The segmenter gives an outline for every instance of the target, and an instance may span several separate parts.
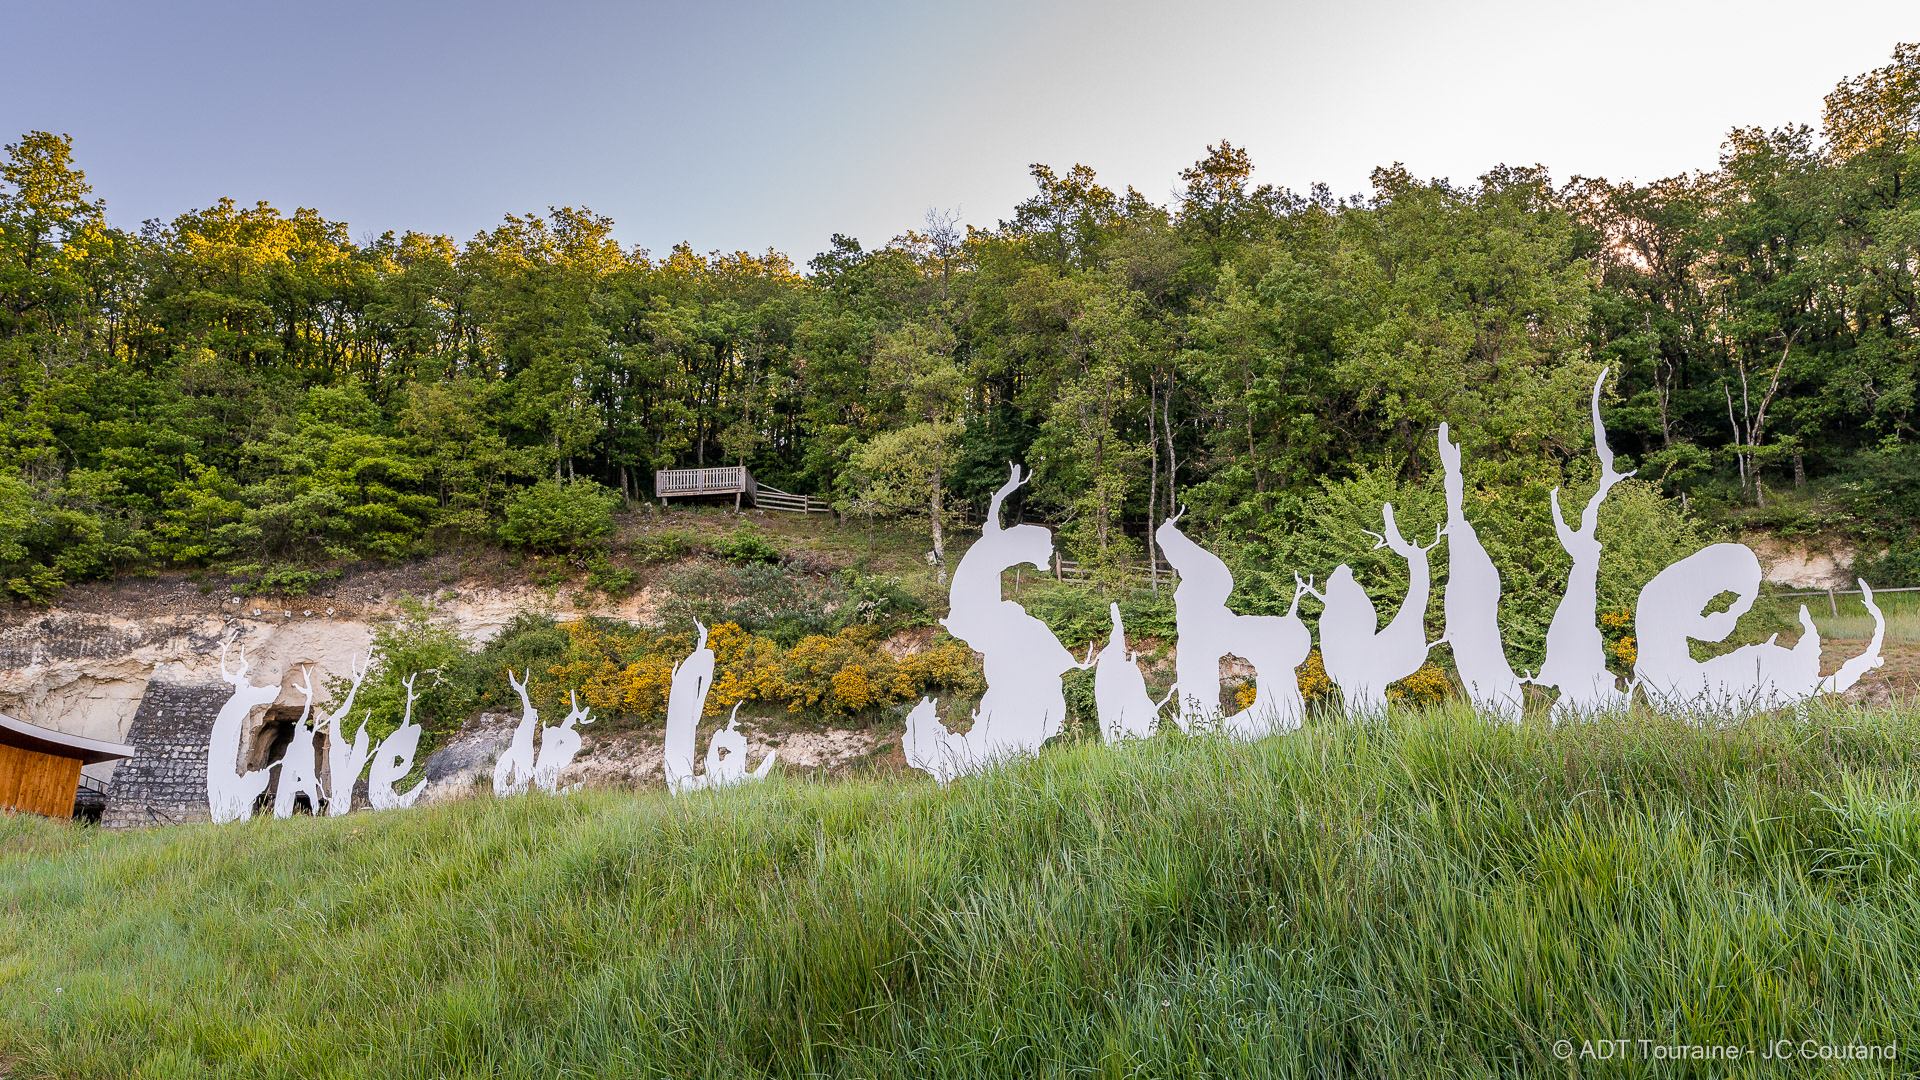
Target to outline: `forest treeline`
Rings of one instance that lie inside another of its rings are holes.
[[[762,482],[832,500],[844,513],[923,520],[936,550],[955,512],[981,506],[1015,459],[1036,469],[1021,514],[1058,524],[1068,556],[1109,568],[1146,557],[1146,523],[1178,511],[1249,567],[1310,563],[1315,529],[1387,497],[1418,503],[1437,470],[1435,428],[1449,421],[1486,516],[1511,503],[1537,512],[1535,564],[1555,558],[1543,492],[1591,473],[1587,393],[1605,369],[1607,428],[1655,516],[1688,512],[1853,536],[1886,583],[1919,584],[1916,290],[1920,160],[1920,46],[1900,45],[1888,66],[1841,82],[1826,99],[1822,125],[1734,130],[1713,170],[1640,185],[1501,165],[1467,185],[1380,167],[1364,197],[1253,185],[1249,153],[1225,141],[1207,148],[1167,203],[1105,186],[1090,168],[1033,166],[1034,194],[989,229],[942,214],[876,248],[840,235],[801,269],[784,255],[624,249],[607,218],[578,207],[515,215],[464,242],[412,232],[360,239],[318,211],[220,202],[130,231],[110,225],[64,136],[32,131],[7,147],[0,188],[0,579],[8,596],[46,601],[68,582],[135,568],[234,567],[409,556],[455,541],[565,542],[538,521],[650,495],[655,468],[745,463]]]

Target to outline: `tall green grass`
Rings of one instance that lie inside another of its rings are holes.
[[[1875,628],[1875,622],[1860,596],[1840,596],[1830,605],[1828,598],[1816,596],[1776,600],[1788,619],[1797,621],[1798,606],[1805,604],[1823,639],[1869,639]],[[1890,644],[1912,644],[1920,641],[1920,593],[1878,593],[1875,599],[1886,621],[1886,641]]]
[[[1498,727],[1457,709],[1369,724],[1330,722],[1248,746],[1208,737],[1064,748],[943,790],[919,778],[768,784],[686,797],[610,792],[469,802],[408,812],[113,834],[32,819],[0,820],[0,1072],[16,1077],[1093,1076],[1725,1075],[1726,1065],[1560,1063],[1555,1041],[1618,1038],[1762,1046],[1776,1039],[1898,1045],[1900,1073],[1920,1051],[1920,717],[1909,711],[1813,711],[1709,731],[1641,713],[1564,726]]]

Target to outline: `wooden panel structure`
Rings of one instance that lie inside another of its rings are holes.
[[[61,757],[13,746],[0,745],[0,808],[27,812],[52,817],[70,817],[73,813],[82,764],[78,758]]]
[[[0,713],[0,810],[14,810],[65,818],[73,815],[81,768],[85,765],[128,758],[135,754],[135,748],[120,743],[110,743],[40,727]]]

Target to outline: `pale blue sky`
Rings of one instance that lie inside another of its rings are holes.
[[[650,3],[29,3],[0,1],[0,138],[39,128],[74,135],[78,160],[122,227],[232,198],[315,207],[362,235],[409,228],[467,237],[510,212],[583,204],[617,219],[620,239],[662,252],[683,238],[700,250],[781,248],[803,263],[838,230],[873,245],[918,224],[929,207],[961,207],[965,220],[989,226],[1029,193],[1028,163],[1090,164],[1109,185],[1167,199],[1180,169],[1223,136],[1251,149],[1261,182],[1362,192],[1372,166],[1403,160],[1416,174],[1468,181],[1495,163],[1545,163],[1556,173],[1647,179],[1712,165],[1720,139],[1732,125],[1818,124],[1821,97],[1838,79],[1884,64],[1897,40],[1920,40],[1920,4],[1874,0],[1809,3],[1296,3],[989,0],[964,5],[746,2],[673,5]]]

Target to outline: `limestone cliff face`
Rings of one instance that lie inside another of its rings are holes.
[[[258,619],[187,615],[139,619],[53,609],[37,620],[0,631],[0,709],[36,724],[92,738],[118,740],[124,737],[147,683],[153,679],[176,684],[217,683],[221,642],[233,639],[233,660],[244,646],[256,680],[280,680],[283,703],[300,702],[292,686],[302,665],[312,665],[330,674],[344,672],[353,659],[364,657],[374,632],[371,621],[304,618],[274,622]]]
[[[0,611],[0,711],[42,726],[96,739],[124,741],[149,681],[191,686],[218,683],[222,642],[232,640],[231,661],[244,645],[255,683],[279,682],[278,706],[298,707],[304,700],[294,688],[303,665],[315,668],[315,686],[365,658],[379,625],[399,617],[402,597],[417,597],[476,644],[492,638],[519,611],[543,611],[563,620],[598,613],[637,621],[647,615],[647,595],[581,610],[568,596],[510,583],[440,585],[417,566],[347,576],[328,595],[272,600],[206,593],[184,578],[126,581],[72,589],[52,609]],[[105,780],[115,765],[88,766],[86,774]]]

